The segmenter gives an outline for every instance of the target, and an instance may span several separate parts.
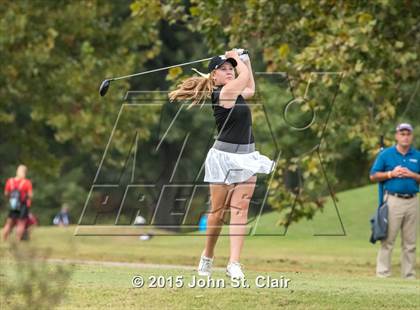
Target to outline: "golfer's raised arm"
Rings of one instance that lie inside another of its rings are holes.
[[[247,67],[249,72],[249,79],[245,89],[242,91],[241,95],[246,99],[248,99],[254,96],[255,92],[255,83],[254,79],[253,74],[251,63],[249,56],[247,54],[243,54],[246,56],[244,60],[243,61]]]
[[[226,108],[230,108],[234,106],[237,98],[243,91],[246,87],[249,80],[250,73],[247,66],[240,59],[236,51],[229,51],[225,53],[226,58],[232,58],[236,60],[237,64],[236,68],[238,75],[234,80],[228,82],[222,89],[220,93],[220,101],[221,105]]]

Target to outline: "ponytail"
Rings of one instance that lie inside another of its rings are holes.
[[[193,106],[201,103],[204,104],[205,100],[210,97],[214,86],[214,82],[211,74],[207,76],[195,76],[188,78],[178,85],[177,89],[169,93],[169,98],[170,102],[177,100],[192,100],[192,103],[186,108],[189,109]]]

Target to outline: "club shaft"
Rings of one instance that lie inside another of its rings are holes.
[[[129,75],[122,76],[110,79],[112,81],[120,80],[122,79],[129,78],[133,77],[147,74],[160,71],[167,70],[172,68],[184,66],[196,63],[207,61],[211,59],[212,57],[208,58],[202,59],[201,60],[197,60],[180,64],[170,66],[156,69],[151,70],[143,72],[133,74]]]
[[[143,72],[113,78],[109,79],[110,81],[114,81],[124,79],[133,77],[143,75],[160,71],[166,70],[177,67],[180,67],[196,63],[207,61],[213,58],[211,57],[207,58],[206,58],[189,62],[187,62],[179,64],[161,68],[151,70]],[[241,50],[240,54],[248,54],[248,51],[246,50]],[[220,55],[220,57],[224,57],[224,55]]]

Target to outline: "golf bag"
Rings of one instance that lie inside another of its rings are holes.
[[[383,240],[387,238],[388,224],[388,208],[387,197],[386,197],[383,202],[376,210],[370,221],[371,225],[371,232],[370,242],[374,244],[375,242],[379,240]]]

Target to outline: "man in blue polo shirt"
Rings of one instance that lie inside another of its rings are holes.
[[[381,241],[381,246],[378,253],[377,260],[376,275],[379,277],[389,277],[391,274],[391,256],[394,243],[399,230],[401,230],[402,249],[401,258],[401,274],[403,278],[415,279],[416,237],[417,233],[419,201],[417,195],[419,191],[420,175],[420,152],[416,150],[411,146],[413,139],[413,129],[411,125],[406,123],[402,123],[397,126],[395,135],[396,145],[387,148],[378,155],[370,171],[370,180],[376,182],[384,182],[384,190],[388,205],[388,235],[386,239]]]

